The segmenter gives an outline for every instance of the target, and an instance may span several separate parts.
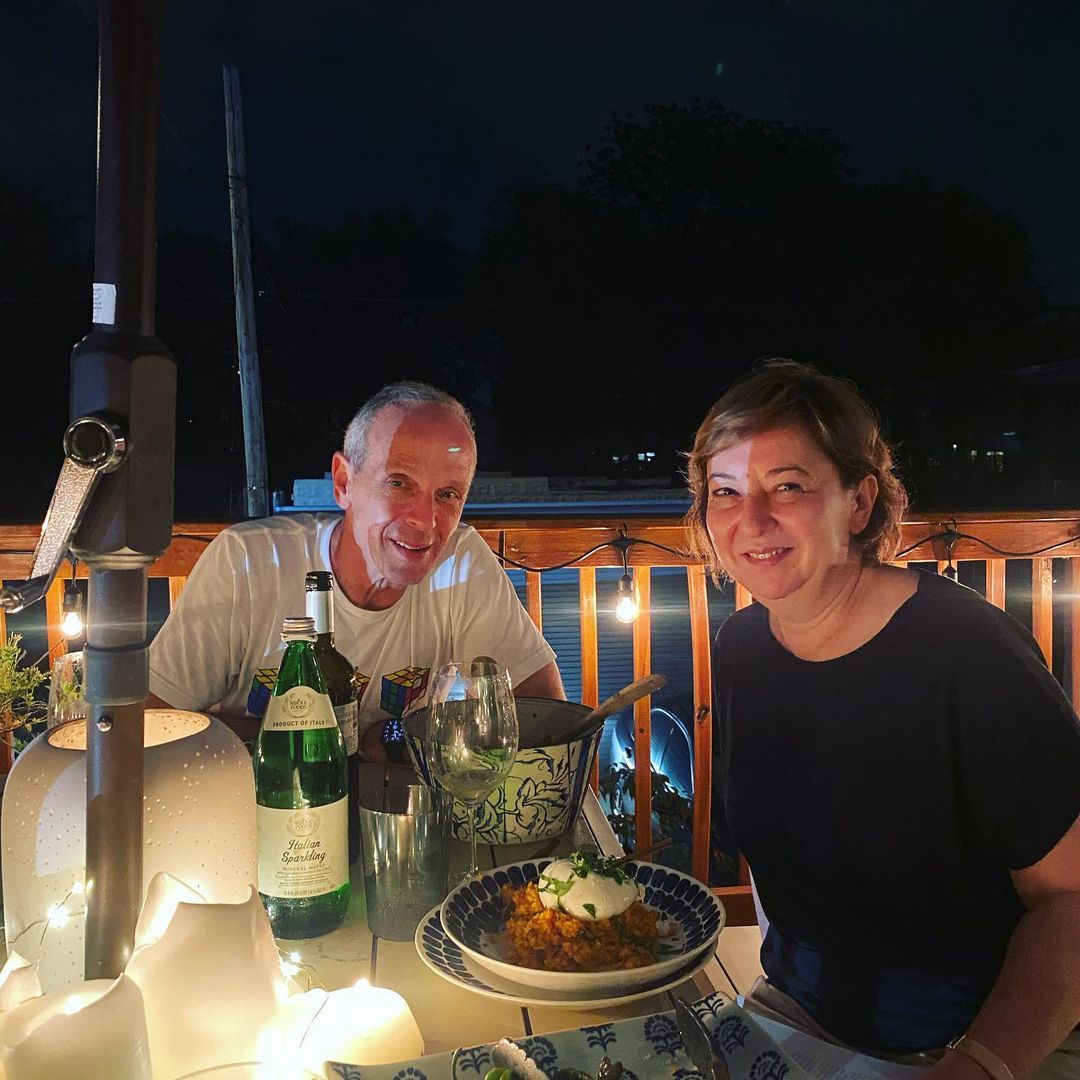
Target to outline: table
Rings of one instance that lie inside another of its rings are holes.
[[[451,984],[429,970],[418,955],[412,942],[397,942],[375,937],[367,930],[363,880],[354,867],[350,905],[343,927],[323,937],[300,942],[278,941],[284,953],[298,952],[300,964],[309,965],[319,983],[329,990],[350,986],[362,978],[400,993],[410,1005],[421,1030],[429,1054],[507,1037],[515,1038],[665,1011],[673,1008],[673,994],[693,1000],[719,989],[734,997],[737,990],[715,956],[702,971],[674,989],[627,1005],[603,1011],[580,1011],[539,1006],[520,1007],[491,1000]],[[479,848],[480,864],[491,866],[548,855],[564,855],[575,849],[596,850],[607,856],[624,854],[591,789],[572,832],[556,841],[542,841],[535,844]],[[462,871],[467,865],[467,845],[455,842],[451,865]]]

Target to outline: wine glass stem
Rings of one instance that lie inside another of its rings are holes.
[[[476,839],[476,828],[478,805],[472,804],[469,808],[470,838],[470,855],[469,876],[475,876],[478,872],[477,850]]]

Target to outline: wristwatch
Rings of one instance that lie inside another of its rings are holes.
[[[966,1034],[962,1034],[947,1044],[946,1050],[963,1053],[973,1060],[994,1080],[1014,1080],[1013,1074],[1007,1065],[992,1051],[980,1042]]]

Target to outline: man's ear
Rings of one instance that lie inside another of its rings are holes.
[[[332,477],[334,498],[337,505],[343,509],[347,509],[349,505],[349,486],[351,467],[348,460],[342,452],[338,451],[333,454],[331,473]]]
[[[853,490],[853,512],[850,528],[850,534],[855,537],[866,528],[875,505],[879,489],[877,477],[871,474],[862,478]]]

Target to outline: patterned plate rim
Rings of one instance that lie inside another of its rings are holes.
[[[727,913],[722,901],[712,890],[697,879],[677,869],[643,860],[632,860],[626,864],[626,869],[636,872],[639,867],[675,876],[701,891],[711,902],[718,914],[718,923],[715,932],[696,946],[677,956],[664,958],[635,971],[655,969],[651,978],[658,979],[701,954],[714,948],[717,938],[726,925]],[[524,978],[516,979],[513,973],[520,971],[524,975],[532,970],[490,957],[467,944],[456,934],[443,916],[455,896],[470,888],[471,882],[463,882],[451,891],[440,906],[440,920],[444,933],[460,951],[490,972],[510,981],[529,985]],[[567,991],[575,990],[573,983],[583,975],[592,977],[585,979],[589,986],[575,988],[580,990],[591,989],[595,991],[618,984],[625,971],[575,973],[544,972],[545,989],[554,989],[563,983]],[[503,864],[482,872],[474,881],[481,881],[497,872],[530,866],[542,867],[557,860],[546,856]]]
[[[709,950],[689,961],[685,967],[658,981],[637,988],[631,993],[615,996],[608,994],[599,997],[585,998],[558,996],[548,998],[535,997],[536,988],[524,984],[520,986],[522,994],[518,995],[487,985],[469,971],[473,983],[452,975],[434,963],[427,954],[423,941],[424,930],[434,920],[443,936],[464,961],[473,958],[464,956],[442,926],[440,915],[441,905],[436,905],[422,919],[414,936],[414,945],[421,960],[431,972],[455,986],[500,1002],[524,1006],[585,1011],[612,1008],[631,1003],[666,992],[700,972],[714,957]],[[499,979],[504,982],[513,984],[511,980]]]

